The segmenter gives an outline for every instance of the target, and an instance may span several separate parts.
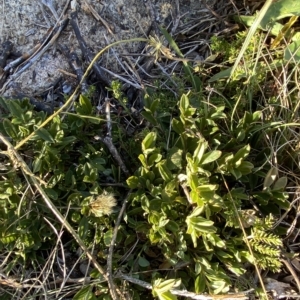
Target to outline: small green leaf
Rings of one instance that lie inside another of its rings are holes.
[[[96,298],[93,292],[92,291],[93,287],[90,285],[88,285],[84,287],[74,295],[73,300],[96,300]]]
[[[158,294],[158,298],[161,300],[177,300],[177,297],[170,292],[169,291],[161,294]]]
[[[89,115],[91,115],[92,111],[92,106],[90,100],[85,96],[81,94],[79,98],[80,110],[80,114]]]
[[[156,119],[150,111],[144,110],[146,111],[144,111],[141,113],[144,118],[153,125],[155,126],[157,125],[157,121]]]
[[[208,81],[210,83],[217,81],[221,79],[225,79],[229,77],[232,71],[232,67],[228,68],[219,72],[211,77]]]
[[[234,156],[232,160],[232,163],[237,167],[241,164],[242,160],[248,156],[250,152],[250,147],[251,146],[247,145],[242,148],[238,150],[238,151]]]
[[[189,107],[189,99],[186,94],[183,94],[181,97],[179,105],[180,110],[183,115],[185,115],[185,113]]]
[[[126,181],[126,182],[130,189],[134,189],[138,187],[139,183],[139,178],[135,176],[133,176],[129,177]]]
[[[0,242],[4,244],[8,244],[11,243],[17,239],[17,234],[8,234],[2,237],[0,237]]]
[[[168,156],[167,165],[170,170],[179,169],[181,169],[182,165],[182,155],[183,151],[180,149],[176,147],[174,147],[169,151]]]
[[[144,267],[148,267],[150,264],[148,260],[143,257],[140,256],[138,259],[138,262],[139,266]]]
[[[232,169],[229,170],[232,175],[237,179],[241,178],[242,177],[242,173],[237,169],[230,168]]]
[[[254,168],[254,165],[250,162],[246,161],[242,161],[240,165],[237,169],[237,171],[239,171],[242,175],[246,175],[251,173],[253,168]]]
[[[145,155],[141,154],[138,156],[138,158],[142,164],[144,168],[148,168],[148,166]]]
[[[150,111],[151,111],[153,115],[155,114],[160,101],[158,100],[160,99],[156,99],[152,101],[150,107]]]
[[[166,229],[176,234],[180,229],[178,224],[174,221],[173,220],[169,220],[169,221],[166,225]]]
[[[275,181],[277,177],[278,173],[278,171],[276,167],[271,167],[271,168],[266,175],[265,179],[264,180],[263,186],[263,190],[265,190],[271,186]]]
[[[33,173],[36,173],[40,171],[42,165],[42,161],[41,157],[37,157],[33,162]]]
[[[256,122],[261,119],[262,115],[262,111],[255,111],[252,116],[253,123],[254,122]]]
[[[175,279],[171,279],[165,280],[164,281],[160,278],[154,281],[153,288],[153,292],[154,290],[156,294],[157,293],[161,294],[165,293],[169,291],[180,283],[180,281]]]
[[[288,178],[284,176],[284,177],[279,178],[275,183],[272,189],[273,191],[277,191],[282,190],[286,187],[288,179],[286,179]]]
[[[85,237],[86,237],[88,233],[88,229],[89,225],[88,222],[88,218],[84,216],[83,216],[79,224],[78,229],[78,233],[80,237],[80,238],[85,239]]]
[[[12,115],[15,117],[22,119],[23,110],[20,105],[19,106],[18,100],[10,100],[6,102]]]
[[[207,143],[207,142],[202,139],[200,141],[199,139],[198,145],[196,149],[193,154],[193,161],[197,164],[199,164],[202,159],[203,156],[208,144]]]
[[[153,148],[155,146],[156,138],[157,136],[155,132],[151,132],[147,134],[147,135],[142,142],[142,151],[144,152],[148,149]]]
[[[202,165],[210,163],[216,160],[220,157],[221,157],[222,153],[222,152],[218,150],[214,150],[204,154],[200,162],[200,165]]]
[[[109,230],[105,233],[103,239],[104,237],[104,243],[107,247],[111,245],[110,244],[112,239],[113,234],[113,230],[111,229]]]
[[[17,126],[11,123],[8,119],[4,119],[3,122],[3,126],[6,132],[12,139],[17,140],[18,134]]]
[[[42,139],[46,141],[51,143],[55,143],[55,141],[51,135],[46,129],[42,128],[40,128],[40,129],[36,131],[36,135],[37,135]]]
[[[196,278],[195,282],[194,286],[195,284],[195,292],[198,294],[203,293],[205,290],[206,284],[206,280],[204,275],[202,271]]]
[[[153,166],[154,163],[158,163],[162,158],[162,155],[159,153],[154,153],[150,155],[148,159],[148,165],[149,167]]]
[[[164,160],[157,164],[157,166],[161,176],[164,180],[164,181],[168,182],[172,180],[173,178],[171,171],[168,169],[165,163],[166,161]]]
[[[58,199],[58,195],[56,191],[54,189],[50,188],[44,188],[44,190],[51,199],[56,200]]]
[[[62,146],[63,147],[76,141],[78,139],[74,136],[70,136],[66,137],[63,137],[63,139],[59,141],[59,146]]]
[[[182,120],[173,119],[172,122],[172,127],[176,133],[181,134],[183,133],[185,129],[184,130],[184,126],[181,121]]]

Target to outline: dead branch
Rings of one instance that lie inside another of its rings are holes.
[[[83,71],[81,63],[77,55],[74,51],[70,52],[69,48],[65,45],[58,44],[58,46],[59,50],[63,53],[68,60],[68,62],[71,68],[75,71],[78,82],[78,83],[82,81],[81,88],[82,93],[86,93],[88,90],[88,85],[86,79],[82,80],[84,72]]]

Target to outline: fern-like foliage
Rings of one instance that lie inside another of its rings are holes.
[[[254,252],[255,257],[259,267],[263,269],[269,268],[270,270],[275,272],[280,269],[281,265],[279,258],[280,258],[282,242],[280,238],[273,233],[264,231],[260,228],[254,226],[251,231],[250,244]],[[258,227],[262,227],[260,223]]]

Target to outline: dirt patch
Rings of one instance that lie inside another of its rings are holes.
[[[77,1],[27,0],[2,0],[0,6],[0,16],[1,20],[0,29],[1,43],[9,39],[13,43],[15,56],[28,52],[44,37],[51,26],[55,26],[56,20],[48,7],[41,3],[52,3],[59,17],[67,6],[66,13],[70,14],[70,2],[77,5],[79,29],[88,46],[96,53],[110,43],[119,40],[146,36],[153,21],[157,24],[165,27],[174,35],[185,37],[184,28],[190,25],[190,30],[194,25],[194,31],[199,30],[202,23],[202,28],[206,26],[208,31],[212,31],[208,23],[216,23],[217,19],[209,9],[216,7],[216,1],[186,0],[161,0],[155,1],[129,0]],[[73,78],[64,74],[63,71],[73,73],[64,55],[56,48],[56,43],[67,45],[70,50],[74,50],[81,59],[82,57],[78,42],[71,26],[69,24],[62,32],[54,45],[42,55],[40,59],[16,78],[12,80],[10,74],[7,79],[11,81],[5,90],[5,95],[9,95],[16,90],[28,95],[38,94],[63,76],[64,80]],[[125,50],[130,53],[139,53],[142,43],[131,43],[107,52],[103,57],[101,63],[105,68],[116,72],[120,71],[121,67],[117,59],[119,52]],[[105,24],[95,18],[88,5],[104,20]],[[9,73],[13,74],[17,71],[13,67]],[[195,31],[196,40],[200,38]],[[197,53],[203,57],[206,53]],[[197,41],[193,40],[195,46]],[[106,75],[111,78],[110,74]]]

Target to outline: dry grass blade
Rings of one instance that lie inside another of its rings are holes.
[[[244,43],[238,56],[236,59],[233,67],[227,82],[229,82],[238,66],[248,46],[258,27],[261,21],[265,15],[273,1],[274,0],[267,0],[257,16],[257,17],[250,29],[248,33]]]

